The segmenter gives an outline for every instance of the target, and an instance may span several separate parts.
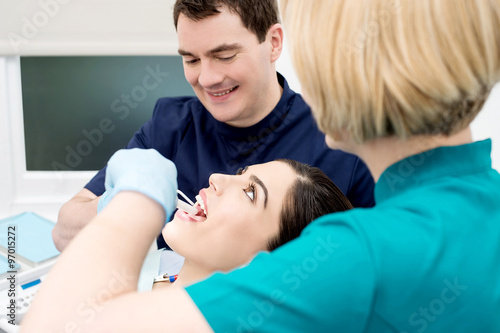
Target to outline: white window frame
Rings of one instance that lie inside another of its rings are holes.
[[[4,162],[0,163],[0,174],[3,180],[0,189],[0,218],[13,215],[27,211],[33,211],[56,222],[58,212],[62,204],[82,189],[85,184],[95,175],[96,171],[27,171],[26,163],[22,95],[20,56],[8,56],[0,58],[0,101],[4,101],[0,106],[0,153]]]

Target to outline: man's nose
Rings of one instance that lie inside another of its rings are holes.
[[[224,76],[218,68],[217,64],[210,61],[206,61],[201,63],[200,74],[198,80],[200,84],[204,89],[209,90],[215,90],[217,85],[223,82]]]

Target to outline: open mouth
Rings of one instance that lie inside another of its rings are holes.
[[[202,222],[206,220],[208,216],[207,212],[208,210],[207,201],[207,197],[203,189],[196,196],[196,201],[193,205],[191,200],[185,196],[182,192],[178,191],[192,206],[186,203],[188,207],[183,208],[183,205],[177,205],[178,208],[175,214],[175,217],[188,222]],[[192,208],[196,211],[194,213]]]
[[[206,220],[207,218],[206,214],[198,203],[197,203],[193,206],[199,211],[196,214],[192,214],[184,211],[185,210],[179,209],[178,209],[175,215],[177,217],[182,220],[189,222],[202,222]]]
[[[189,222],[202,222],[206,220],[207,218],[207,213],[206,206],[204,201],[200,195],[197,195],[196,198],[197,202],[192,206],[197,209],[197,214],[189,213],[181,209],[178,209],[175,215],[177,217],[182,220]]]

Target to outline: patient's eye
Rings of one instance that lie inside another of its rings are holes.
[[[244,189],[244,191],[250,199],[253,202],[255,198],[255,184],[251,183]]]

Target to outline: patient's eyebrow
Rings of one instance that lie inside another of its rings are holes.
[[[268,195],[268,191],[267,188],[263,182],[256,176],[252,174],[251,176],[250,174],[250,180],[254,182],[261,187],[264,193],[264,208],[267,208]]]
[[[211,56],[217,53],[228,51],[237,51],[243,48],[242,44],[237,43],[234,43],[230,44],[222,44],[210,50],[205,53],[206,56]],[[182,56],[187,56],[196,57],[190,52],[182,49],[178,49],[178,53]]]

